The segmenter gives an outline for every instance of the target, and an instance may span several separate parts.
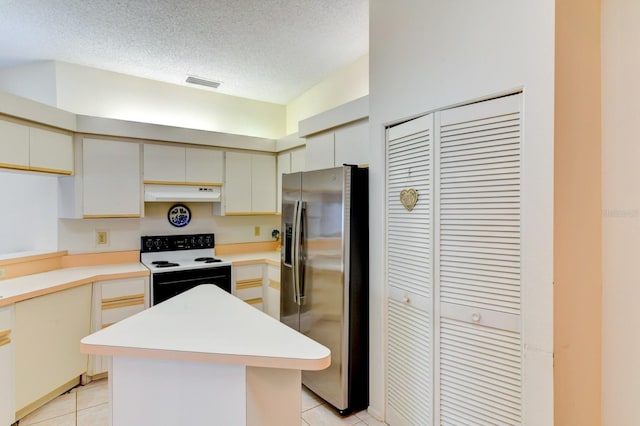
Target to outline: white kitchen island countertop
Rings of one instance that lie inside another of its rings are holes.
[[[81,352],[112,356],[109,372],[111,419],[112,426],[138,425],[143,426],[186,424],[216,424],[228,426],[296,426],[300,424],[301,390],[301,370],[319,370],[330,366],[330,350],[213,285],[201,285],[81,339]]]
[[[320,370],[330,366],[330,350],[213,285],[201,285],[82,339],[81,351],[92,354],[160,359],[191,361],[303,370]]]

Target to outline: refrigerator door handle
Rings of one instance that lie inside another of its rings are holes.
[[[293,298],[296,305],[299,305],[298,289],[299,287],[298,279],[299,275],[298,271],[299,267],[299,243],[298,220],[298,213],[300,205],[300,201],[296,201],[294,205],[293,221],[292,230],[292,241],[291,245],[292,255],[292,259],[291,263],[292,269]]]
[[[297,272],[298,276],[297,281],[297,288],[298,302],[299,306],[303,306],[305,303],[305,276],[306,254],[304,251],[303,236],[303,224],[306,207],[306,202],[300,200],[299,204],[297,221],[298,239],[298,257],[299,262]]]
[[[301,306],[303,303],[301,292],[301,269],[300,269],[302,258],[302,222],[303,202],[297,201],[295,205],[294,212],[293,239],[293,269],[294,301],[297,305]]]

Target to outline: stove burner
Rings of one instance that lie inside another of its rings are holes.
[[[151,262],[158,268],[164,268],[173,267],[180,266],[178,265],[180,264],[171,262],[165,261],[162,261],[158,262]]]
[[[170,263],[169,261],[161,260],[157,261],[150,262],[152,263],[150,264],[157,265],[158,265]]]
[[[198,262],[211,263],[215,263],[220,262],[223,260],[211,257],[200,257],[195,259],[194,260],[194,261]]]

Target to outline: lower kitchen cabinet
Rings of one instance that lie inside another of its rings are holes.
[[[13,423],[15,419],[14,396],[14,345],[13,341],[14,337],[13,331],[14,327],[14,305],[0,308],[0,425],[9,425]]]
[[[87,367],[87,355],[79,353],[79,341],[90,333],[91,296],[92,292],[91,283],[81,286],[15,303],[15,330],[13,343],[15,352],[15,406],[16,418],[20,418],[78,384]]]
[[[263,311],[272,317],[279,320],[280,318],[280,266],[269,264],[267,264],[267,282],[265,287]]]
[[[91,333],[96,332],[132,315],[142,311],[149,306],[149,283],[146,277],[100,281],[93,284],[93,294],[91,322]],[[108,369],[108,356],[90,355],[87,373],[90,377],[106,373]]]
[[[263,293],[264,271],[265,263],[238,266],[233,266],[233,275],[234,279],[233,294],[247,303],[263,311]]]

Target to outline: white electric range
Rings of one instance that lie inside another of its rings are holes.
[[[185,291],[202,284],[214,284],[231,294],[231,262],[215,257],[215,234],[191,234],[186,235],[142,236],[140,260],[151,271],[150,288],[151,305],[155,305]]]

